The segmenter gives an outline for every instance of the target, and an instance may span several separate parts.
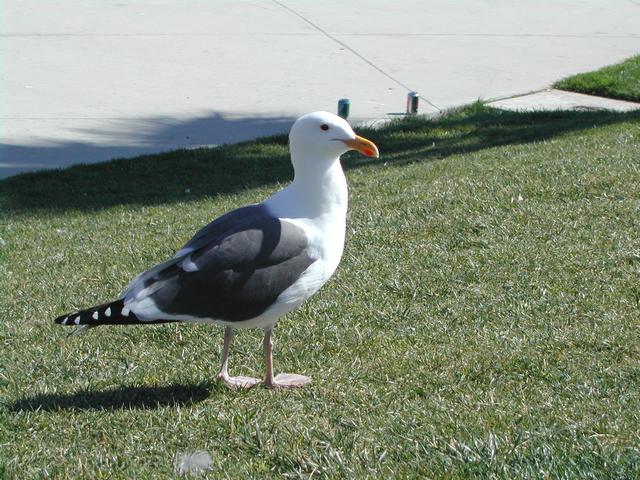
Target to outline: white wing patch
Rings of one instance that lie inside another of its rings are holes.
[[[192,261],[192,259],[191,255],[186,256],[180,265],[183,270],[187,272],[194,272],[199,270],[198,266]]]

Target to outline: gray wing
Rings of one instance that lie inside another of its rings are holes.
[[[263,205],[254,205],[229,212],[200,230],[178,253],[173,259],[150,270],[136,279],[125,295],[143,295],[155,305],[161,315],[186,315],[198,318],[213,318],[232,322],[247,320],[258,316],[274,303],[279,295],[296,281],[315,260],[309,253],[307,238],[304,231],[295,225],[272,216]]]

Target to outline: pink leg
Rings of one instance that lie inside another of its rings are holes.
[[[223,348],[221,365],[219,375],[218,373],[218,378],[226,383],[229,387],[236,388],[249,388],[261,382],[260,380],[252,377],[239,376],[235,377],[230,377],[228,373],[228,359],[230,346],[235,333],[231,327],[225,327]]]
[[[311,382],[311,378],[306,376],[294,374],[279,374],[274,379],[273,372],[272,351],[273,347],[272,342],[272,329],[265,329],[265,334],[263,344],[266,368],[266,373],[264,383],[265,387],[270,388],[294,388],[303,386]]]

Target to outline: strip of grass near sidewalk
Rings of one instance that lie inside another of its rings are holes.
[[[363,133],[378,142],[382,157],[375,163],[349,154],[345,160],[351,192],[347,247],[336,277],[299,311],[277,324],[275,340],[275,369],[312,375],[314,384],[297,391],[230,391],[214,382],[222,337],[220,328],[209,326],[105,327],[72,339],[50,320],[58,314],[115,297],[135,274],[172,254],[201,225],[234,206],[261,200],[291,177],[284,136],[210,150],[186,151],[20,176],[0,182],[3,263],[0,267],[0,410],[1,474],[8,478],[175,478],[174,455],[201,449],[212,455],[212,469],[205,478],[317,477],[322,478],[637,478],[640,474],[640,344],[637,325],[640,311],[640,163],[640,113],[592,112],[510,113],[475,106],[436,120],[413,119]],[[261,374],[260,331],[240,332],[229,366],[235,374]]]
[[[583,73],[571,76],[554,83],[554,87],[559,89],[612,98],[631,101],[640,102],[640,54],[617,64],[611,65],[592,72]]]

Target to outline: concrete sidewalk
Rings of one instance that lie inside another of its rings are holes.
[[[542,91],[496,100],[489,103],[490,106],[497,108],[516,111],[559,110],[575,110],[579,111],[608,110],[624,112],[640,109],[640,103],[612,99],[553,89],[546,89]]]
[[[422,114],[482,99],[514,95],[545,88],[559,78],[619,61],[640,51],[640,1],[610,1],[448,1],[442,0],[319,2],[285,0],[221,1],[120,0],[113,2],[6,0],[3,5],[1,148],[0,177],[24,171],[193,146],[233,142],[286,131],[294,118],[313,109],[335,111],[338,98],[351,98],[351,122],[385,119],[404,111],[406,92],[414,89],[433,104],[421,101]]]

